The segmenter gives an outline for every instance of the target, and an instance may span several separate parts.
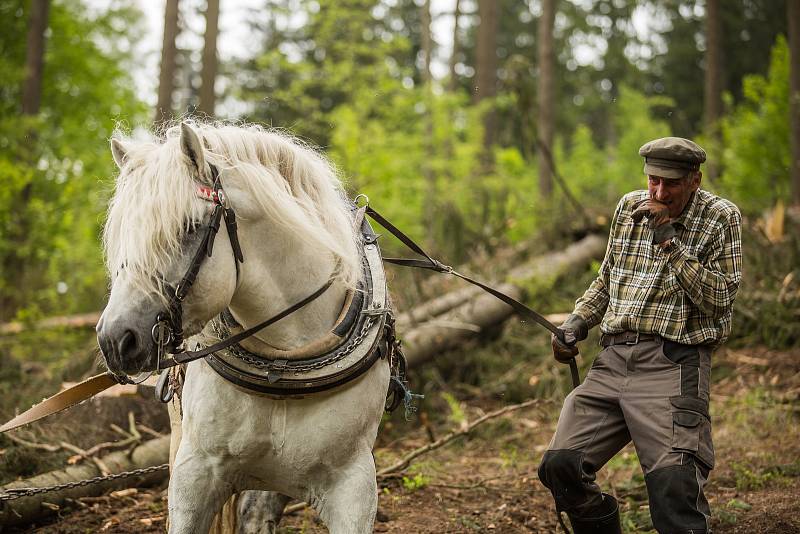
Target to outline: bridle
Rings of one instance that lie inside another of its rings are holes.
[[[205,357],[235,344],[302,308],[323,294],[332,284],[332,279],[328,279],[319,289],[298,302],[256,325],[217,343],[199,350],[192,351],[186,350],[182,322],[183,313],[182,304],[194,283],[205,259],[211,257],[213,250],[213,244],[223,219],[230,239],[236,265],[237,279],[239,274],[239,264],[244,262],[243,254],[239,243],[235,213],[230,205],[222,187],[219,172],[214,165],[209,164],[213,180],[211,188],[199,188],[199,195],[215,205],[201,241],[183,277],[174,287],[167,285],[167,310],[158,313],[151,331],[152,338],[157,348],[157,357],[156,372]],[[137,383],[126,375],[113,374],[114,378],[121,383]],[[157,390],[163,389],[163,382],[167,375],[162,373]]]
[[[237,225],[235,213],[230,205],[222,187],[219,172],[215,165],[209,164],[212,178],[212,188],[200,188],[200,195],[213,203],[214,207],[200,243],[183,277],[174,287],[167,285],[167,310],[159,313],[150,335],[158,348],[159,363],[168,350],[172,355],[184,349],[184,336],[182,326],[183,309],[182,304],[194,283],[205,260],[212,256],[215,238],[220,228],[221,220],[224,219],[234,256],[236,266],[237,278],[239,273],[239,264],[245,262],[238,238]]]

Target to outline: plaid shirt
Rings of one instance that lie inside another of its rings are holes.
[[[628,331],[658,335],[676,342],[694,345],[702,344],[719,345],[730,335],[732,306],[741,278],[741,216],[737,207],[729,201],[699,189],[692,197],[683,213],[674,223],[677,233],[668,252],[652,244],[653,232],[644,221],[635,224],[631,217],[634,202],[648,198],[648,191],[634,191],[624,196],[615,210],[605,257],[601,265],[598,276],[582,297],[577,300],[574,313],[586,320],[590,328],[600,323],[602,333],[612,334]]]

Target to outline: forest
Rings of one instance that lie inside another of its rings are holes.
[[[0,416],[5,421],[62,388],[104,370],[93,328],[109,297],[109,276],[100,242],[118,171],[109,146],[113,136],[163,136],[170,127],[195,121],[261,125],[285,131],[331,159],[351,198],[359,194],[436,258],[476,277],[498,283],[538,311],[560,322],[598,273],[614,209],[622,194],[648,187],[639,146],[666,135],[693,139],[707,151],[701,187],[737,204],[743,218],[743,279],[734,305],[732,335],[713,357],[711,406],[718,459],[708,489],[715,532],[800,532],[800,433],[800,0],[160,0],[0,0],[0,323]],[[549,333],[481,300],[453,278],[386,267],[398,318],[398,333],[409,353],[411,389],[425,395],[416,414],[384,416],[373,454],[379,469],[454,432],[460,435],[379,480],[378,532],[557,532],[555,508],[535,473],[570,387],[568,368],[552,361]],[[10,484],[68,466],[85,465],[85,478],[112,472],[101,458],[170,434],[165,410],[141,387],[94,400],[23,430],[0,435],[0,484]],[[162,532],[166,521],[166,473],[158,476],[37,505],[14,520],[0,499],[0,532]],[[654,532],[636,451],[628,446],[598,476],[620,500],[624,532]],[[277,532],[327,532],[311,509],[295,506]],[[595,331],[581,347],[581,377],[600,350]],[[402,244],[378,228],[384,256],[409,255]],[[535,398],[536,402],[475,427],[468,426],[488,413]],[[152,41],[157,57],[142,57],[140,43]],[[219,23],[234,11],[240,14],[236,25]],[[145,65],[150,59],[159,65],[151,76]],[[158,35],[147,25],[158,19]]]

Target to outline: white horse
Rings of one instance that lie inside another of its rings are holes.
[[[212,186],[211,165],[218,169],[224,193],[239,220],[239,240],[245,261],[237,265],[230,236],[222,229],[183,303],[182,325],[185,335],[208,344],[215,342],[206,325],[227,308],[242,328],[252,326],[303,299],[331,278],[334,284],[313,302],[241,343],[250,352],[296,355],[328,336],[347,299],[363,276],[360,239],[334,167],[321,155],[284,134],[253,127],[185,123],[168,131],[164,141],[111,140],[112,154],[120,170],[105,229],[104,244],[111,281],[110,299],[98,326],[98,338],[110,371],[121,375],[154,370],[159,354],[151,335],[157,315],[166,309],[169,287],[177,283],[189,265],[201,238],[199,228],[207,222],[215,205],[197,192]],[[278,399],[243,391],[216,373],[204,359],[189,363],[180,400],[182,419],[169,487],[170,533],[207,532],[214,516],[232,494],[246,490],[269,490],[278,516],[289,496],[310,502],[332,533],[371,533],[377,506],[376,472],[372,452],[391,375],[385,359],[378,359],[366,372],[343,386],[300,398]]]

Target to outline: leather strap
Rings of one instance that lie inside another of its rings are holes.
[[[549,321],[545,317],[519,301],[479,281],[457,272],[451,267],[440,262],[432,257],[414,241],[371,207],[366,205],[366,214],[382,226],[414,252],[424,257],[426,259],[392,258],[384,258],[385,262],[401,266],[426,269],[453,275],[479,287],[512,307],[516,313],[539,324],[548,330],[565,343],[564,332]],[[580,379],[575,359],[571,358],[569,363],[573,387],[580,385]]]
[[[602,334],[600,341],[600,346],[605,347],[624,344],[629,345],[634,345],[640,342],[656,340],[660,338],[660,336],[653,334],[642,334],[632,331],[625,331],[617,334]]]
[[[185,351],[180,353],[174,354],[172,358],[161,361],[158,368],[162,369],[172,367],[176,365],[190,362],[205,357],[239,342],[300,309],[322,295],[332,284],[332,280],[328,280],[325,284],[313,293],[288,308],[260,323],[222,341],[198,351]]]
[[[100,392],[120,382],[110,373],[104,373],[92,377],[78,384],[56,394],[38,404],[4,424],[0,429],[0,434],[38,420],[63,410],[90,398]]]

